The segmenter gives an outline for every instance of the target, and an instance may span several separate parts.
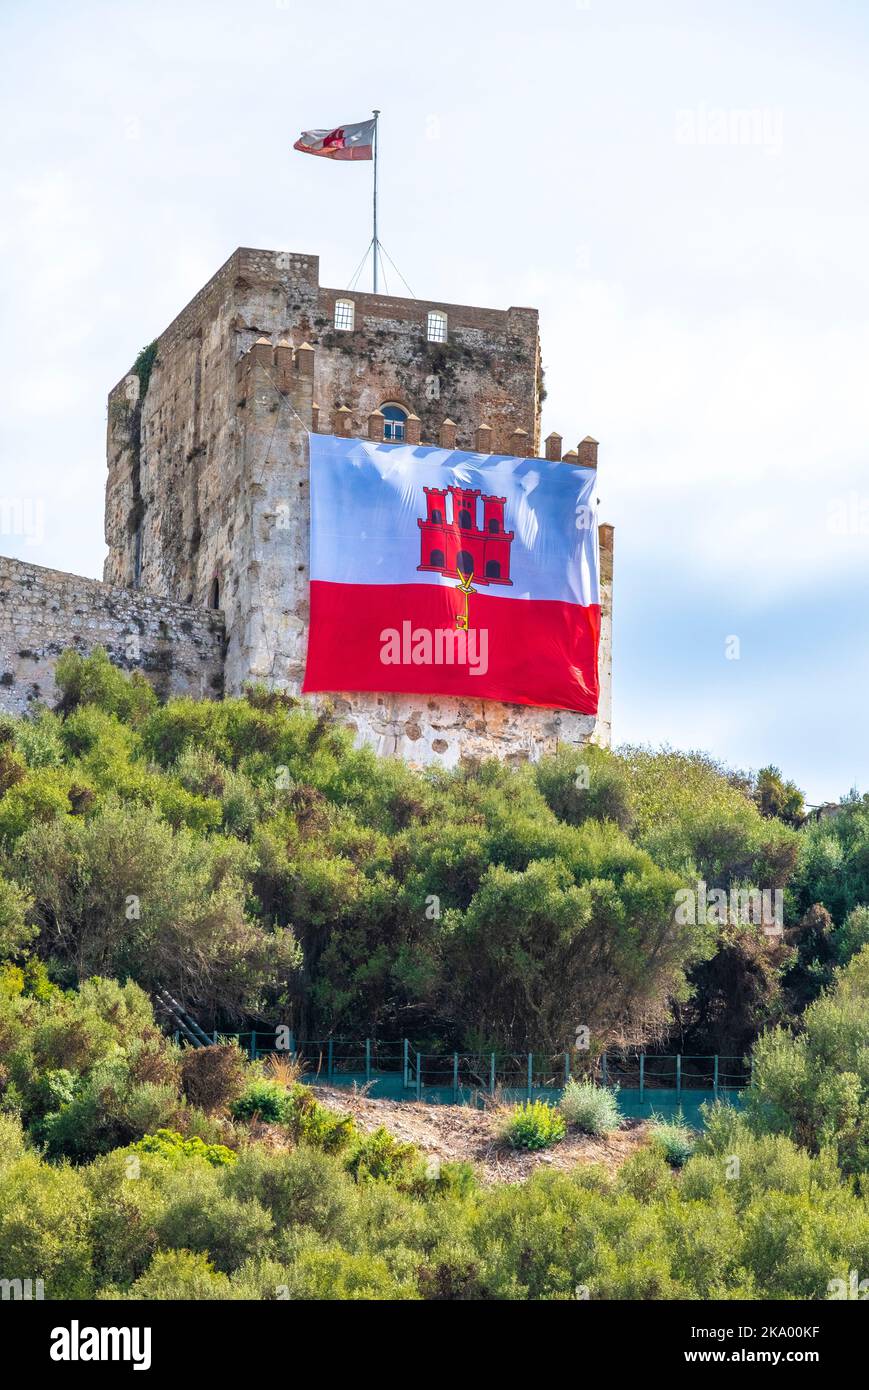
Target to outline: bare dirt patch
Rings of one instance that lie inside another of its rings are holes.
[[[600,1164],[612,1174],[647,1140],[648,1123],[627,1119],[620,1130],[600,1139],[568,1131],[566,1138],[549,1150],[531,1154],[514,1150],[497,1139],[494,1112],[466,1106],[435,1105],[370,1098],[360,1091],[317,1085],[313,1090],[320,1103],[343,1114],[352,1114],[359,1128],[368,1133],[382,1126],[400,1140],[416,1144],[425,1154],[446,1161],[469,1161],[476,1165],[484,1182],[521,1182],[539,1167],[568,1170],[582,1164]]]

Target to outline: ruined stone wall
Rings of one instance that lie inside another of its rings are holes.
[[[0,711],[22,713],[36,700],[52,705],[57,697],[53,670],[59,654],[70,647],[86,655],[98,645],[105,647],[113,663],[127,671],[140,670],[163,698],[182,694],[207,699],[221,696],[223,685],[223,614],[200,610],[152,596],[109,587],[100,582],[0,556]]]

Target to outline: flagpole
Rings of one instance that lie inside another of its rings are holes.
[[[373,151],[374,171],[373,216],[373,292],[378,293],[378,263],[379,249],[378,226],[378,132],[380,111],[376,109],[373,112],[375,118],[374,125],[374,147]]]

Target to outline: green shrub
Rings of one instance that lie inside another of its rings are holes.
[[[114,1286],[127,1287],[145,1271],[157,1247],[157,1222],[165,1206],[163,1194],[149,1172],[150,1159],[140,1162],[131,1157],[129,1151],[118,1150],[99,1158],[80,1171],[89,1192],[92,1206],[89,1233],[93,1251],[93,1268],[97,1287]]]
[[[40,948],[68,966],[79,980],[97,970],[138,981],[144,988],[164,987],[180,997],[204,996],[214,1008],[260,1007],[265,994],[279,992],[300,961],[300,953],[291,932],[263,926],[249,914],[244,881],[251,868],[250,848],[225,836],[208,838],[186,827],[174,832],[153,808],[111,799],[86,818],[68,815],[54,823],[31,825],[18,847],[22,870],[33,891],[41,931]]]
[[[231,1104],[230,1109],[233,1119],[240,1121],[256,1119],[264,1123],[277,1124],[285,1123],[291,1116],[293,1109],[293,1099],[283,1086],[276,1082],[265,1079],[257,1079],[249,1084],[238,1098]]]
[[[366,1252],[349,1252],[336,1245],[320,1246],[313,1244],[302,1250],[287,1270],[286,1296],[292,1300],[314,1301],[407,1300],[417,1296],[412,1288],[396,1279],[385,1260]]]
[[[833,986],[806,1010],[803,1029],[795,1038],[788,1030],[778,1029],[762,1037],[754,1049],[754,1083],[746,1096],[746,1113],[757,1132],[788,1135],[815,1154],[828,1145],[836,1145],[846,1171],[861,1172],[869,1146],[869,974],[869,947],[864,947],[836,974]]]
[[[81,1299],[91,1297],[93,1282],[90,1225],[91,1203],[83,1178],[73,1169],[46,1165],[34,1154],[27,1154],[0,1170],[0,1269],[4,1277],[43,1279],[46,1299]]]
[[[479,1190],[479,1180],[473,1163],[465,1161],[447,1161],[438,1163],[433,1171],[426,1167],[427,1186],[425,1191],[440,1197],[457,1198],[463,1200],[468,1199]]]
[[[411,1182],[418,1174],[420,1166],[420,1152],[414,1145],[398,1141],[382,1127],[371,1133],[357,1137],[346,1163],[347,1169],[359,1184],[374,1181],[388,1181],[400,1186]]]
[[[869,907],[860,905],[854,908],[848,915],[842,925],[833,934],[832,942],[838,963],[845,965],[869,943]]]
[[[618,1190],[629,1194],[639,1202],[646,1204],[659,1201],[672,1187],[673,1178],[662,1148],[654,1145],[644,1145],[633,1153],[619,1169],[616,1182]]]
[[[44,1115],[37,1128],[50,1157],[67,1156],[82,1161],[128,1144],[160,1129],[172,1128],[182,1109],[174,1087],[149,1083],[131,1084],[121,1062],[101,1064],[77,1087],[72,1100],[55,1112]]]
[[[59,818],[68,816],[71,810],[70,791],[75,784],[71,773],[65,768],[46,767],[34,770],[22,781],[10,789],[0,800],[0,840],[10,847],[32,826],[47,824]]]
[[[629,774],[622,761],[607,750],[590,745],[580,750],[564,747],[554,756],[542,758],[535,768],[535,780],[549,807],[560,820],[576,825],[588,819],[614,822],[623,830],[629,830],[634,818],[631,802]]]
[[[304,1144],[292,1151],[271,1152],[258,1145],[250,1145],[241,1152],[238,1163],[226,1180],[228,1190],[238,1197],[254,1197],[271,1216],[277,1230],[282,1231],[298,1226],[308,1228],[327,1238],[346,1236],[354,1190],[339,1161]]]
[[[791,890],[799,913],[805,912],[819,902],[830,911],[835,922],[842,924],[854,908],[869,904],[869,795],[855,795],[844,799],[836,815],[807,826],[800,837],[800,852]]]
[[[64,755],[64,747],[61,735],[62,722],[57,715],[46,709],[42,709],[31,715],[15,721],[14,732],[16,746],[22,754],[28,767],[32,769],[43,767],[57,767],[61,765]]]
[[[0,1113],[0,1171],[7,1167],[26,1153],[26,1139],[20,1119],[17,1115]]]
[[[202,1159],[215,1167],[228,1167],[237,1162],[237,1153],[226,1146],[219,1144],[207,1144],[200,1138],[195,1136],[187,1139],[177,1132],[161,1128],[153,1134],[147,1134],[139,1141],[129,1147],[129,1152],[143,1154],[154,1154],[173,1162],[183,1161],[192,1158]]]
[[[143,721],[158,705],[157,697],[143,676],[138,671],[128,675],[112,665],[104,649],[97,646],[89,656],[83,657],[72,648],[67,648],[58,659],[55,669],[55,682],[61,694],[61,710],[68,712],[82,705],[93,704],[108,713],[114,714],[134,724]]]
[[[303,1084],[296,1084],[289,1093],[289,1103],[283,1119],[295,1141],[304,1141],[329,1153],[341,1153],[356,1137],[356,1127],[351,1115],[340,1115],[319,1104],[316,1100],[310,1087]]]
[[[553,1107],[541,1100],[525,1102],[511,1109],[498,1122],[499,1137],[514,1148],[531,1151],[542,1150],[562,1140],[567,1132],[565,1118]]]
[[[590,1135],[600,1135],[619,1128],[622,1120],[618,1104],[617,1091],[596,1085],[590,1081],[579,1081],[571,1077],[564,1088],[558,1107],[568,1125]]]
[[[219,1270],[229,1272],[245,1261],[256,1256],[272,1234],[273,1223],[269,1214],[257,1200],[247,1197],[238,1199],[223,1187],[222,1171],[194,1159],[176,1168],[168,1167],[164,1190],[166,1205],[155,1223],[159,1242],[162,1249],[184,1249],[207,1255]]]
[[[31,903],[29,896],[16,884],[9,881],[0,872],[0,960],[15,955],[37,935],[36,929],[28,924],[27,918]]]
[[[681,1168],[695,1150],[695,1135],[681,1118],[668,1122],[653,1114],[650,1134],[653,1146],[660,1151],[667,1163],[674,1167]]]
[[[134,1300],[173,1301],[204,1301],[225,1300],[232,1297],[232,1286],[227,1275],[216,1271],[206,1255],[193,1253],[184,1248],[157,1252],[148,1268],[129,1290],[129,1298]]]
[[[291,1275],[287,1267],[278,1260],[266,1258],[247,1261],[231,1276],[232,1297],[248,1301],[284,1301],[289,1295],[289,1286]]]

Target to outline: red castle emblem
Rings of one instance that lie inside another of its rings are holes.
[[[510,576],[510,550],[515,533],[505,531],[504,515],[505,497],[483,496],[483,528],[477,526],[478,499],[481,491],[452,485],[448,489],[424,488],[427,501],[427,517],[418,521],[421,533],[421,561],[417,570],[438,572],[445,576],[467,581],[472,578],[479,585],[513,585]],[[447,520],[446,493],[451,495],[451,521]]]
[[[479,591],[471,586],[473,580],[482,585],[501,584],[510,586],[510,548],[515,534],[504,530],[504,507],[507,499],[493,496],[483,496],[483,527],[477,527],[477,501],[481,491],[452,485],[449,489],[424,488],[427,500],[427,517],[417,521],[421,531],[421,562],[417,570],[438,572],[447,577],[456,578],[464,598],[463,610],[455,619],[457,628],[469,631],[469,599]],[[446,521],[446,493],[451,494],[452,520]]]

